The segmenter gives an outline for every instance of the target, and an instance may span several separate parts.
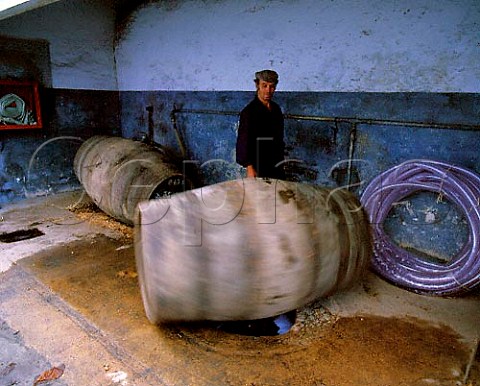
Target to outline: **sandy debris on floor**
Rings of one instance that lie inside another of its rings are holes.
[[[101,226],[113,231],[117,232],[122,235],[125,239],[133,239],[133,227],[122,223],[108,215],[100,209],[92,202],[87,202],[89,203],[84,203],[67,208],[73,213],[80,219],[88,221],[92,224]]]

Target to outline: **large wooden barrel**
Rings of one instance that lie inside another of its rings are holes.
[[[347,191],[278,180],[240,179],[220,183],[174,195],[169,198],[139,203],[135,232],[135,252],[143,301],[147,316],[151,322],[207,320],[249,320],[274,316],[297,308],[347,287],[361,277],[371,257],[372,249],[369,225],[357,198]]]
[[[127,224],[133,224],[136,208],[139,202],[153,198],[167,195],[184,190],[184,177],[163,152],[156,148],[140,142],[118,137],[100,136],[94,136],[85,141],[78,150],[74,159],[74,171],[88,194],[99,208],[111,216]]]

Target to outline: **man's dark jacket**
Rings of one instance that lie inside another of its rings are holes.
[[[282,112],[278,104],[272,101],[270,102],[271,110],[264,106],[257,96],[241,111],[236,147],[236,162],[245,167],[252,164],[257,172],[257,177],[266,177],[282,179],[284,177],[282,161],[284,160],[284,120]]]

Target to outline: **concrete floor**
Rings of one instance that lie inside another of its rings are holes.
[[[475,291],[461,298],[437,298],[417,295],[389,284],[370,272],[351,289],[319,301],[298,311],[297,323],[289,333],[274,337],[242,336],[225,332],[211,324],[152,326],[144,316],[135,267],[131,230],[97,212],[74,212],[74,208],[87,207],[88,199],[80,191],[20,202],[0,208],[0,234],[37,227],[44,235],[26,240],[0,244],[0,385],[32,385],[37,376],[53,367],[64,366],[64,372],[58,379],[42,384],[61,385],[370,385],[480,385],[480,356],[475,354],[480,338],[480,291]]]

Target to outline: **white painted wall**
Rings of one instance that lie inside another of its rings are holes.
[[[254,71],[264,68],[275,68],[280,74],[279,91],[383,91],[480,92],[480,0],[275,0],[187,0],[150,2],[133,13],[122,32],[114,54],[115,15],[110,0],[63,0],[35,10],[0,21],[0,34],[27,39],[46,39],[50,44],[52,86],[56,88],[119,90],[251,90]]]
[[[277,0],[205,0],[159,1],[136,10],[127,27],[122,33],[116,51],[119,90],[251,90],[253,75],[256,70],[266,68],[276,69],[280,75],[279,91],[375,91],[480,92],[480,0],[474,0]]]
[[[50,44],[51,70],[52,87],[57,88],[82,89],[118,90],[113,51],[113,46],[115,31],[115,13],[110,0],[64,0],[15,16],[0,21],[0,35],[4,35],[27,39],[46,39]]]

